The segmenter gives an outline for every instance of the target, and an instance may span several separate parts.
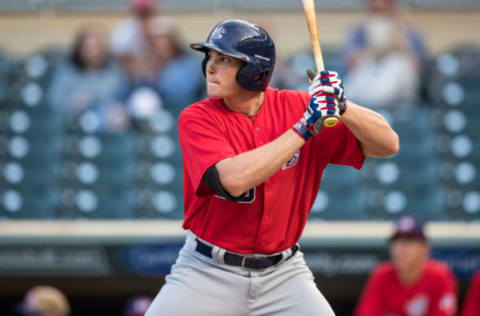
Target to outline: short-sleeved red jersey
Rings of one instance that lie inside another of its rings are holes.
[[[466,297],[463,307],[461,316],[480,316],[480,269],[476,274],[471,284]]]
[[[275,253],[293,246],[299,239],[305,226],[308,214],[313,204],[319,189],[322,173],[328,163],[349,165],[360,169],[365,159],[360,145],[351,131],[341,123],[332,128],[323,128],[321,132],[305,144],[283,167],[267,180],[245,194],[243,201],[239,202],[229,201],[214,194],[202,180],[205,171],[219,161],[259,147],[272,141],[288,130],[302,117],[310,98],[307,92],[267,88],[262,106],[254,118],[232,111],[219,98],[209,98],[187,107],[181,114],[179,120],[179,140],[183,155],[184,177],[184,201],[185,215],[183,227],[191,230],[199,237],[211,243],[234,252],[243,253]]]
[[[402,284],[397,276],[395,269],[391,263],[380,264],[373,272],[368,281],[355,311],[355,316],[455,316],[457,311],[456,294],[457,283],[453,274],[445,264],[431,259],[426,265],[422,277],[415,283],[408,286]]]

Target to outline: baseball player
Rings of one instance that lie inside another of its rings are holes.
[[[346,100],[340,79],[335,72],[322,72],[314,78],[309,91],[279,91],[268,87],[275,61],[275,45],[268,33],[259,26],[242,20],[227,20],[215,25],[206,42],[191,44],[192,48],[206,54],[202,66],[206,79],[209,98],[189,106],[181,114],[179,120],[179,139],[183,155],[185,216],[183,228],[188,230],[185,244],[164,285],[147,312],[146,316],[173,315],[253,315],[334,315],[333,311],[314,283],[314,279],[297,244],[318,191],[323,170],[330,163],[348,165],[361,169],[365,156],[386,157],[398,151],[398,137],[381,115]],[[333,128],[321,128],[321,119],[333,115],[339,117],[341,121]]]
[[[386,315],[405,316],[455,316],[457,311],[456,296],[456,281],[452,273],[445,263],[428,259],[429,247],[427,239],[424,233],[423,224],[412,216],[406,216],[399,219],[396,224],[396,229],[389,242],[391,262],[380,264],[371,274],[355,312],[355,316],[382,316]]]
[[[476,316],[480,315],[480,270],[478,270],[471,284],[465,299],[462,310],[461,316]]]

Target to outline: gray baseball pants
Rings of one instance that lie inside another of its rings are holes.
[[[297,251],[295,255],[287,260],[283,259],[276,265],[263,270],[254,270],[223,264],[224,249],[212,245],[212,259],[196,252],[196,236],[189,231],[184,245],[176,262],[172,267],[171,272],[166,278],[166,282],[144,316],[158,316],[162,315],[175,316],[308,316],[334,316],[334,312],[327,301],[317,288],[312,274],[305,262],[301,251]],[[283,252],[283,258],[287,258],[292,251],[289,249]]]

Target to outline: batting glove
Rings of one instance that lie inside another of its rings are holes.
[[[311,84],[309,87],[308,91],[311,96],[324,95],[332,96],[337,100],[336,105],[339,109],[338,113],[338,117],[343,114],[346,110],[346,96],[345,96],[343,84],[337,73],[333,71],[323,71],[319,73],[314,73],[311,69],[307,69],[307,74],[311,80]]]
[[[322,93],[311,97],[309,104],[302,118],[292,127],[296,132],[306,140],[319,133],[323,125],[324,118],[333,116],[338,117],[340,116],[340,110],[338,105],[339,103],[334,95]]]

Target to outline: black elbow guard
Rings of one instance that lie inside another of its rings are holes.
[[[228,192],[222,185],[219,178],[219,174],[217,169],[215,165],[211,166],[211,168],[210,166],[204,174],[202,179],[204,183],[208,185],[217,195],[224,198],[228,200],[237,202],[239,201],[243,201],[244,198],[243,195],[237,198],[230,195]]]

